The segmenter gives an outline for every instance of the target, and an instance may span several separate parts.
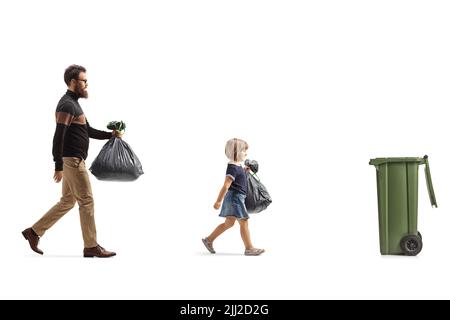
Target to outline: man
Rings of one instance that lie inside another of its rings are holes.
[[[107,251],[97,243],[94,215],[94,202],[88,173],[84,161],[88,156],[89,138],[100,139],[109,139],[114,135],[120,139],[121,135],[118,131],[107,132],[94,129],[89,124],[78,102],[79,98],[88,98],[86,71],[84,67],[77,65],[71,65],[65,70],[64,80],[68,88],[67,92],[60,100],[56,109],[56,128],[53,140],[53,147],[52,151],[55,164],[54,182],[59,183],[62,179],[62,196],[59,202],[54,206],[39,220],[30,228],[25,229],[22,233],[33,251],[43,254],[38,245],[40,237],[74,206],[78,201],[81,226],[84,243],[83,257],[111,257],[117,253]]]

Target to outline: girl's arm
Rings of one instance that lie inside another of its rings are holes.
[[[215,210],[216,209],[219,209],[223,200],[225,195],[227,192],[233,181],[231,177],[230,176],[226,176],[224,184],[219,193],[219,195],[214,205]]]

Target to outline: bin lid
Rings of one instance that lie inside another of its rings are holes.
[[[424,163],[424,158],[420,157],[387,157],[383,158],[375,158],[370,160],[369,164],[372,165],[380,165],[386,163],[405,162],[415,162]]]
[[[428,160],[428,157],[426,156],[424,157],[425,169],[425,174],[428,192],[431,204],[433,206],[437,208],[437,204],[433,186],[431,176]]]

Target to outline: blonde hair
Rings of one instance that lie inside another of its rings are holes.
[[[245,152],[248,148],[248,143],[245,141],[241,139],[234,138],[229,140],[228,140],[225,147],[225,154],[229,160],[237,162],[244,161],[245,156]]]

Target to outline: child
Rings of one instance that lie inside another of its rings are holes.
[[[226,221],[221,224],[207,237],[202,240],[205,246],[211,253],[215,253],[213,243],[216,238],[225,231],[233,226],[237,219],[239,223],[241,236],[245,246],[245,255],[252,256],[257,256],[264,252],[264,249],[258,249],[253,246],[250,237],[248,226],[248,214],[245,205],[245,200],[247,192],[247,181],[246,170],[250,170],[246,167],[244,170],[242,164],[247,155],[248,144],[244,140],[233,138],[226,143],[225,152],[230,161],[227,166],[225,182],[214,205],[214,209],[219,209],[223,200],[224,201],[219,216],[224,217]]]

